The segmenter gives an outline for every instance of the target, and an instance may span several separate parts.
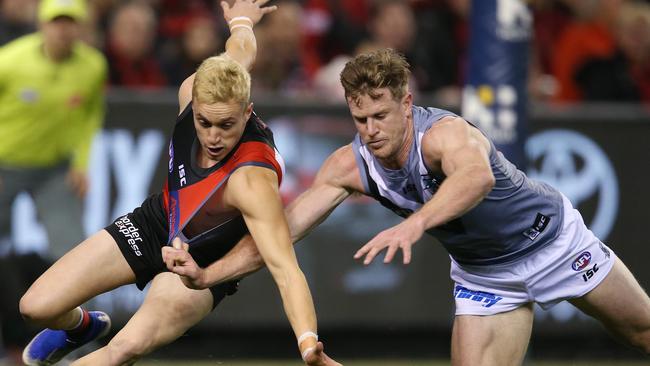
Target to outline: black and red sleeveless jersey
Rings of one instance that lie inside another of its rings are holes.
[[[247,123],[241,139],[224,159],[208,169],[197,168],[195,163],[197,151],[200,147],[193,120],[192,103],[178,116],[169,147],[168,177],[163,189],[164,205],[168,221],[169,236],[168,243],[175,237],[179,235],[183,229],[217,190],[223,185],[234,171],[243,166],[257,166],[266,167],[275,171],[281,183],[284,168],[282,159],[276,149],[271,131],[257,115],[253,113]]]

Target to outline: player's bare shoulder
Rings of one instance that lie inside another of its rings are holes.
[[[455,116],[446,116],[435,122],[424,134],[423,142],[424,146],[434,149],[442,147],[451,140],[455,140],[459,138],[463,138],[468,132],[470,126],[463,118]]]
[[[269,168],[252,165],[244,166],[238,168],[232,173],[228,179],[227,188],[233,189],[253,190],[260,187],[260,185],[271,185],[277,188],[278,184],[278,178],[276,173]]]
[[[268,199],[270,196],[279,194],[279,189],[278,178],[276,174],[273,170],[264,167],[252,166],[242,166],[235,170],[230,176],[224,187],[223,200],[226,205],[241,209],[244,204],[248,203],[259,202],[260,199]]]
[[[322,166],[316,178],[315,184],[327,184],[345,189],[349,191],[359,192],[363,192],[363,187],[360,174],[353,151],[352,143],[338,149],[329,156]]]
[[[192,99],[192,90],[194,78],[194,73],[191,76],[185,79],[179,88],[178,96],[179,102],[179,114],[183,112]]]
[[[435,166],[440,160],[445,152],[455,150],[469,145],[473,145],[480,148],[485,151],[489,151],[490,147],[490,143],[480,130],[473,126],[461,117],[455,116],[446,116],[435,123],[425,133],[422,140],[422,151],[426,161]]]

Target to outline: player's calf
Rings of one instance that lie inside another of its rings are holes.
[[[106,346],[76,361],[72,366],[93,366],[98,364],[107,365],[129,365],[133,364],[141,358],[152,351],[156,348],[150,338],[144,338],[132,335],[127,337],[118,333]]]

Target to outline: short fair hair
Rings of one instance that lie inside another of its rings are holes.
[[[410,74],[409,65],[404,56],[393,50],[386,48],[359,55],[347,62],[340,76],[341,83],[345,91],[345,95],[346,99],[358,100],[361,95],[367,95],[374,99],[381,97],[374,90],[381,88],[386,88],[390,90],[396,100],[400,99],[407,93],[408,85],[408,81]]]
[[[251,85],[251,77],[247,70],[239,63],[225,54],[211,57],[203,61],[197,70],[195,76],[192,89],[192,93],[193,101],[200,103],[213,104],[215,103],[238,102],[245,106],[249,102]]]

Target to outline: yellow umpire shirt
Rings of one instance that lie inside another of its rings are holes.
[[[0,48],[0,166],[26,168],[50,167],[71,159],[72,166],[81,171],[87,170],[90,146],[94,135],[102,124],[104,113],[104,92],[107,75],[107,64],[103,55],[98,51],[79,42],[74,47],[72,56],[59,63],[51,62],[43,53],[41,36],[37,33],[19,38]]]

